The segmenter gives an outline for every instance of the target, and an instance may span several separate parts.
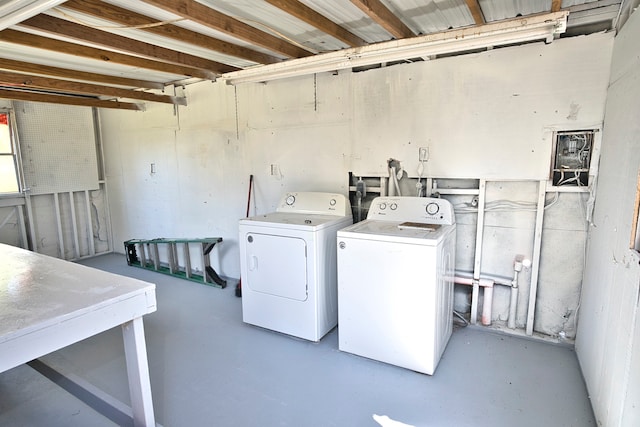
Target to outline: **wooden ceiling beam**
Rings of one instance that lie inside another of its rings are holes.
[[[33,73],[43,75],[60,77],[70,79],[114,85],[125,86],[135,88],[160,89],[164,89],[164,84],[160,83],[143,80],[126,78],[117,76],[112,76],[95,73],[74,70],[8,59],[0,58],[0,69],[26,73]]]
[[[155,94],[146,92],[99,85],[58,79],[25,74],[6,72],[0,71],[0,85],[21,87],[29,89],[44,89],[67,93],[106,96],[111,96],[120,98],[135,99],[153,102],[159,102],[177,105],[186,105],[186,99],[182,97]]]
[[[474,20],[476,25],[482,25],[486,23],[486,21],[480,5],[479,0],[465,0],[468,8]]]
[[[367,44],[367,42],[304,4],[297,0],[265,0],[270,4],[303,21],[312,26],[352,47],[363,46]]]
[[[194,0],[142,0],[144,2],[205,26],[212,29],[222,32],[242,40],[249,42],[291,58],[309,57],[312,53],[296,45],[274,36],[215,10],[205,5]]]
[[[413,37],[417,35],[396,16],[379,0],[350,0],[355,5],[394,37],[398,39]]]
[[[551,11],[552,12],[559,12],[562,6],[562,0],[552,0]]]
[[[109,62],[136,67],[179,75],[204,79],[213,80],[216,78],[216,74],[212,72],[179,65],[173,64],[141,58],[115,52],[58,40],[10,29],[0,30],[0,38],[2,41],[77,56],[83,57],[105,62]]]
[[[243,59],[260,64],[266,64],[280,62],[280,58],[214,38],[185,28],[170,24],[156,26],[152,24],[157,24],[158,20],[126,9],[97,0],[67,0],[61,7],[120,24],[124,26],[135,27],[149,26],[139,30],[208,49],[227,55]]]
[[[115,101],[103,100],[92,98],[68,96],[43,93],[32,92],[21,90],[12,90],[4,88],[0,88],[0,98],[14,100],[51,103],[102,108],[122,109],[129,110],[140,111],[144,109],[143,105],[134,103]]]
[[[233,67],[214,61],[154,45],[71,22],[51,16],[40,14],[23,21],[18,25],[54,34],[69,37],[81,42],[87,42],[98,45],[136,55],[205,70],[221,74],[226,72],[238,70],[237,66]]]

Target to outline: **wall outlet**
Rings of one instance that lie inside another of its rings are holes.
[[[423,162],[428,160],[429,156],[429,147],[420,147],[419,150],[419,161]]]

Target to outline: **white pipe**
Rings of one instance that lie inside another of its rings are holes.
[[[494,284],[499,285],[510,287],[512,286],[512,278],[510,277],[487,273],[482,272],[481,274],[481,278],[490,280],[494,282]],[[464,270],[460,270],[456,269],[454,274],[458,277],[463,278],[473,279],[473,272]]]
[[[510,306],[508,322],[508,327],[511,329],[515,329],[516,325],[517,307],[519,287],[518,284],[518,277],[523,268],[529,268],[531,265],[531,261],[527,259],[522,255],[517,255],[514,261],[514,274],[513,279],[511,285]]]
[[[495,283],[493,280],[484,278],[476,279],[468,277],[454,276],[454,283],[477,287],[484,287],[483,307],[481,321],[482,325],[487,326],[491,325],[491,319],[493,295],[493,287]]]
[[[478,194],[478,210],[476,230],[476,238],[474,260],[474,268],[473,275],[474,279],[479,280],[480,276],[480,272],[484,229],[485,207],[486,185],[486,181],[481,179],[479,183]],[[470,324],[477,324],[477,308],[479,293],[479,286],[476,284],[473,285],[472,294]]]
[[[532,259],[533,265],[532,267],[529,291],[529,296],[526,327],[526,334],[530,336],[533,334],[536,301],[539,273],[543,224],[547,180],[540,180],[538,190],[538,201],[536,215],[536,222],[534,234],[534,242]]]
[[[516,325],[516,313],[518,297],[518,271],[514,271],[514,275],[513,284],[511,288],[510,302],[508,322],[508,328],[515,329]]]
[[[487,326],[491,325],[492,317],[492,312],[493,290],[493,286],[484,287],[483,300],[483,307],[482,311],[481,320],[482,325]]]
[[[492,312],[493,290],[494,285],[500,285],[510,287],[511,291],[510,298],[508,325],[509,329],[515,329],[518,294],[518,274],[522,271],[523,267],[527,268],[531,266],[531,261],[522,255],[517,255],[514,261],[514,274],[513,279],[509,281],[507,278],[495,275],[484,274],[478,279],[473,277],[481,274],[456,270],[453,283],[471,286],[478,289],[484,287],[483,302],[483,308],[481,318],[482,325],[489,326],[492,320]]]

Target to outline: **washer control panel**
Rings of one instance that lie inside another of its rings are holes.
[[[391,221],[405,221],[418,222],[428,224],[450,225],[455,223],[455,218],[453,207],[449,201],[441,198],[409,197],[401,197],[377,197],[371,203],[367,219]]]
[[[277,207],[276,212],[302,213],[326,215],[347,216],[352,217],[351,208],[349,200],[341,194],[316,192],[288,192],[283,195]]]

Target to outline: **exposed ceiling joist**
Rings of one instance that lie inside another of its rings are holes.
[[[407,38],[417,35],[408,27],[379,0],[351,0],[351,2],[387,31],[394,37],[398,39]]]
[[[257,29],[236,19],[219,12],[193,0],[143,0],[144,2],[152,5],[208,27],[228,34],[291,58],[297,58],[312,55],[310,52],[296,45]]]
[[[486,21],[480,5],[479,0],[465,0],[468,8],[471,13],[473,18],[476,25],[481,25],[486,23]]]
[[[158,20],[126,9],[97,0],[69,0],[61,6],[67,9],[83,13],[95,17],[100,18],[132,28],[137,27],[139,30],[208,49],[261,64],[275,63],[281,60],[277,57],[211,37],[188,29],[171,24],[156,25]]]
[[[0,88],[0,98],[15,100],[51,103],[69,105],[83,106],[103,108],[120,109],[139,111],[144,110],[143,105],[134,103],[122,102],[118,101],[102,100],[93,98],[77,97],[33,92],[18,90],[12,90]]]
[[[0,69],[9,70],[26,73],[32,73],[41,75],[61,77],[67,79],[89,81],[107,84],[139,88],[156,89],[163,89],[165,84],[137,79],[133,79],[116,76],[111,76],[102,74],[73,70],[45,65],[30,63],[8,59],[4,59],[0,58]]]
[[[178,105],[186,105],[186,99],[182,97],[163,95],[133,90],[72,81],[58,79],[25,74],[6,72],[0,71],[0,86],[15,86],[30,89],[44,89],[60,92],[100,96],[106,95],[121,98],[134,99]]]
[[[556,12],[560,10],[562,6],[562,0],[552,0],[551,12]]]
[[[95,29],[51,16],[41,14],[23,21],[20,26],[44,31],[50,33],[65,36],[81,42],[86,42],[112,49],[157,60],[210,71],[218,74],[236,70],[237,68],[192,55],[138,41],[134,39]]]
[[[216,74],[211,72],[178,65],[161,62],[127,55],[111,51],[45,37],[10,29],[7,29],[0,32],[0,37],[3,41],[72,55],[79,56],[100,61],[109,61],[115,63],[169,73],[186,76],[212,80],[216,78]]]
[[[265,0],[270,4],[305,22],[310,25],[339,40],[351,47],[364,46],[367,42],[349,31],[338,25],[304,4],[297,0]]]

